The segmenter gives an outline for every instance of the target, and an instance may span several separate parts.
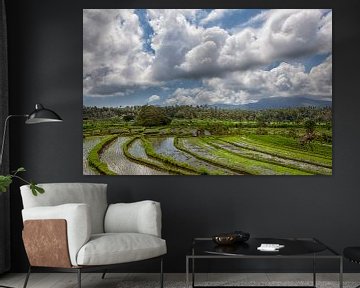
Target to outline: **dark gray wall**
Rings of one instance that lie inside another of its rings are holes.
[[[59,1],[37,0],[25,1],[7,0],[9,25],[10,99],[12,113],[25,113],[31,110],[33,105],[39,102],[58,111],[65,121],[58,125],[38,125],[25,127],[22,121],[13,121],[11,127],[11,165],[14,169],[21,165],[29,170],[26,176],[40,182],[104,182],[109,184],[109,202],[153,199],[161,202],[163,211],[163,235],[169,244],[166,271],[177,272],[184,271],[185,257],[193,236],[208,236],[220,231],[243,229],[256,236],[293,237],[317,237],[340,251],[346,245],[360,245],[360,193],[359,152],[360,132],[357,126],[360,122],[359,103],[359,50],[360,4],[359,0],[343,1],[297,1],[249,1],[194,1],[194,5],[170,4],[164,1],[75,0],[63,0]],[[265,8],[333,8],[334,44],[333,60],[334,74],[333,96],[334,112],[334,171],[331,177],[258,177],[160,176],[143,177],[133,176],[82,176],[82,8],[114,8],[151,7],[194,8],[196,4],[200,8],[244,7]],[[12,220],[12,271],[23,271],[27,263],[21,239],[21,200],[16,183],[12,186],[11,202]],[[128,271],[150,271],[156,269],[154,262],[149,264],[125,266]],[[259,262],[247,266],[276,270],[285,264],[269,266]],[[225,270],[230,268],[230,263],[219,268]],[[346,269],[356,269],[360,267],[348,265]]]

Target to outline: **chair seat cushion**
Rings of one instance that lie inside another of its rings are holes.
[[[166,246],[166,241],[158,237],[146,234],[134,233],[105,233],[101,234],[95,234],[91,236],[89,241],[79,250],[77,257],[77,265],[103,265],[123,263],[148,259],[166,254],[167,249]]]
[[[348,247],[343,250],[344,257],[345,257],[354,262],[360,263],[360,247]]]

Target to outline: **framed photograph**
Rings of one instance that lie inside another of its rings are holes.
[[[332,9],[83,9],[83,175],[332,175]]]

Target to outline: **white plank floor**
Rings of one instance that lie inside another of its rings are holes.
[[[269,281],[285,282],[290,281],[312,281],[312,274],[302,273],[297,274],[291,273],[243,273],[237,274],[231,273],[212,273],[210,274],[198,274],[197,281],[203,282],[221,281],[225,282],[230,279],[233,281],[255,281],[261,283],[265,283]],[[148,282],[159,280],[159,274],[145,273],[147,274],[133,273],[129,274],[123,273],[108,273],[105,280],[101,280],[101,273],[83,273],[82,278],[82,283],[84,288],[91,288],[98,287],[111,288],[122,287],[121,282],[127,282],[127,287],[131,287],[131,281],[138,283],[142,281]],[[32,273],[29,281],[28,288],[77,288],[76,273]],[[25,276],[23,273],[10,273],[0,276],[0,285],[10,286],[15,288],[19,288],[23,287]],[[185,288],[185,274],[179,273],[177,274],[165,274],[165,288],[167,283],[175,282],[179,283],[183,282]],[[317,274],[317,281],[338,281],[338,274],[332,273],[321,273]],[[348,273],[344,275],[344,283],[351,282],[360,283],[360,273]]]

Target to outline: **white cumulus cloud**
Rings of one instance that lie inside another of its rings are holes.
[[[162,98],[161,97],[157,95],[153,95],[149,97],[148,100],[149,103],[158,101]]]
[[[316,9],[265,10],[249,20],[247,24],[233,29],[226,29],[215,26],[206,28],[201,25],[223,19],[234,10],[215,9],[208,13],[193,9],[150,9],[146,11],[146,18],[153,31],[151,35],[146,34],[135,11],[130,9],[84,9],[83,14],[83,84],[84,96],[114,96],[128,95],[133,91],[150,86],[167,87],[168,81],[180,81],[185,84],[187,80],[201,81],[204,85],[203,89],[180,87],[174,91],[165,102],[169,104],[178,103],[190,104],[223,103],[241,104],[256,101],[263,97],[276,96],[307,95],[331,99],[332,87],[332,11]],[[316,55],[330,55],[324,62],[307,72],[301,60]],[[162,100],[153,95],[146,100],[150,102]],[[144,41],[151,46],[153,51],[144,50]],[[275,63],[281,63],[270,70],[264,68]]]
[[[139,24],[139,20],[136,14],[132,10],[122,9],[85,9],[83,12],[83,80],[84,94],[97,96],[114,94],[119,95],[124,94],[126,88],[136,85],[151,84],[148,76],[148,72],[151,62],[151,56],[143,51],[142,47],[143,45],[142,40],[143,32]]]
[[[203,80],[203,87],[189,89],[183,88],[179,88],[167,99],[166,104],[171,105],[191,105],[214,104],[246,104],[251,102],[255,102],[261,99],[271,97],[281,97],[304,96],[320,99],[330,100],[332,92],[332,58],[330,55],[324,62],[314,67],[308,72],[306,72],[305,65],[298,63],[291,64],[284,62],[280,63],[278,66],[270,70],[252,70],[240,72],[232,72],[221,78],[211,78]]]
[[[211,22],[213,22],[221,19],[228,14],[233,12],[235,10],[231,9],[214,9],[204,18],[200,21],[200,24],[205,25]]]
[[[331,53],[332,47],[332,12],[326,12],[322,10],[308,9],[288,10],[280,9],[261,14],[264,23],[258,28],[248,27],[239,30],[232,34],[228,31],[218,27],[205,28],[193,25],[186,21],[186,17],[177,15],[168,20],[169,14],[162,14],[157,23],[162,22],[157,33],[155,50],[159,47],[159,53],[154,62],[153,70],[156,79],[160,80],[183,77],[184,78],[195,77],[199,78],[219,76],[229,72],[255,69],[260,66],[269,64],[275,61],[284,61],[309,55],[321,53]]]

